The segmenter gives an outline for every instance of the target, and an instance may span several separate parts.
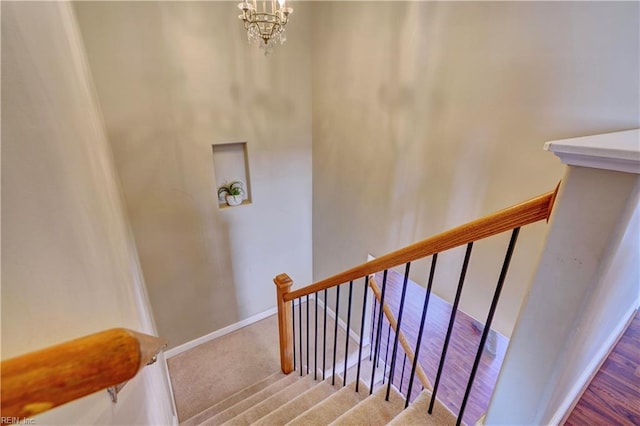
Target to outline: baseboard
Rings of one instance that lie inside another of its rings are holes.
[[[165,351],[165,357],[168,359],[197,346],[223,336],[259,321],[277,313],[277,308],[275,307],[265,311],[210,333]]]
[[[348,369],[356,365],[358,361],[358,353],[354,351],[347,359],[347,369]],[[368,352],[363,350],[370,344],[370,338],[366,334],[362,342],[363,352],[360,359],[364,359],[368,357]],[[360,339],[360,335],[350,328],[349,333],[350,338],[359,343]],[[334,310],[327,306],[327,315],[336,322],[336,315]],[[346,331],[347,327],[346,323],[338,317],[337,320],[338,326],[342,329]],[[323,300],[317,297],[318,303],[318,311],[324,309],[325,305]],[[332,367],[325,369],[325,375],[330,378],[332,371]],[[315,294],[309,294],[309,302],[315,301]],[[343,372],[344,360],[342,360],[340,364],[340,371],[336,372]],[[385,364],[381,361],[382,364]]]
[[[335,312],[329,307],[327,307],[327,312],[328,316],[332,318],[335,322],[336,318],[337,318],[339,328],[340,327],[346,331],[347,329],[347,325],[341,318],[337,317]],[[349,335],[354,341],[359,342],[361,336],[352,329],[348,329]],[[364,336],[363,343],[363,347],[369,344],[369,339],[370,340],[368,336]],[[322,299],[318,298],[318,302],[319,308],[324,309],[324,303]],[[313,298],[313,294],[309,297]]]
[[[358,352],[354,352],[347,357],[347,370],[353,367],[357,364],[359,359],[358,357],[359,353]],[[366,346],[363,342],[363,350],[359,360],[363,360],[369,357],[368,352],[368,343]],[[344,358],[336,368],[336,374],[342,374],[344,370]],[[325,376],[330,377],[334,368],[330,367],[325,370]],[[384,366],[385,363],[380,359],[380,363]]]
[[[200,337],[170,349],[164,352],[166,358],[168,359],[197,346],[218,338],[264,319],[272,315],[277,314],[277,308],[275,307],[265,311]],[[350,337],[359,343],[360,336],[352,330],[349,330]],[[332,319],[336,320],[336,313],[329,307],[327,307],[327,313]],[[346,324],[342,319],[338,318],[338,324],[343,330],[347,329]],[[318,304],[320,308],[324,308],[324,302],[318,297]],[[369,340],[366,335],[363,341],[363,346],[369,344]],[[313,294],[308,296],[310,300],[316,299]],[[294,306],[298,304],[298,300],[294,300]]]
[[[638,306],[632,306],[626,313],[601,347],[601,349],[593,358],[582,374],[576,381],[559,407],[551,419],[550,424],[555,424],[560,425],[565,423],[571,412],[580,399],[603,364],[622,336],[638,310]]]
[[[168,388],[171,405],[172,413],[172,426],[178,426],[179,422],[177,415],[177,408],[175,400],[175,394],[173,389],[173,385],[171,380],[167,361],[167,357],[165,352],[160,352],[157,357],[158,361],[162,363],[163,369],[163,378]]]

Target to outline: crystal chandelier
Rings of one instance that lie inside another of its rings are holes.
[[[278,41],[281,45],[286,41],[285,26],[288,21],[288,17],[294,10],[284,4],[286,0],[268,0],[257,1],[253,0],[251,4],[248,0],[244,0],[237,5],[241,9],[242,13],[239,17],[243,22],[248,35],[248,40],[257,44],[264,50],[266,55]]]

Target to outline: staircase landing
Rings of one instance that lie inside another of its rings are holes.
[[[322,372],[306,374],[306,366],[302,375],[294,373],[287,375],[273,375],[259,381],[213,405],[207,409],[181,422],[181,426],[201,426],[214,425],[237,426],[260,425],[334,425],[338,426],[359,425],[386,425],[390,423],[401,425],[455,425],[455,416],[437,400],[433,416],[427,414],[429,395],[428,391],[423,392],[411,408],[404,411],[405,397],[393,386],[389,388],[380,382],[382,365],[374,376],[378,378],[374,383],[374,392],[370,392],[366,383],[361,380],[356,393],[355,376],[353,370],[346,376],[352,378],[350,383],[344,383],[340,374],[321,380]],[[361,368],[369,378],[373,365],[366,357]],[[389,401],[385,399],[389,389]]]
[[[169,367],[177,405],[180,424],[185,426],[208,425],[316,425],[347,425],[354,424],[385,425],[392,421],[398,424],[455,424],[455,418],[451,412],[438,402],[434,416],[428,416],[426,412],[416,416],[416,409],[404,410],[404,397],[392,385],[389,402],[385,401],[386,385],[381,383],[384,363],[375,371],[374,390],[370,395],[368,383],[371,377],[373,367],[367,356],[362,362],[359,392],[355,392],[356,365],[350,367],[347,372],[348,381],[343,385],[342,375],[336,371],[335,381],[328,373],[323,381],[321,370],[314,375],[312,367],[306,375],[306,365],[301,376],[299,369],[288,375],[267,370],[256,375],[256,367],[249,365],[254,362],[261,366],[271,363],[278,368],[278,356],[259,346],[270,333],[277,343],[277,337],[270,329],[277,330],[275,317],[271,317],[169,359]],[[339,352],[337,360],[344,360],[344,354]],[[228,376],[234,376],[233,380],[225,382]],[[422,399],[429,397],[426,391]],[[339,338],[346,337],[339,332]]]
[[[329,384],[323,382],[320,373],[313,387],[299,389],[297,393],[307,399],[294,412],[284,412],[272,406],[264,412],[265,403],[247,415],[236,418],[242,412],[262,403],[261,397],[268,399],[292,384],[283,384],[293,375],[299,376],[299,370],[286,377],[279,372],[278,336],[277,318],[273,316],[235,332],[206,343],[169,359],[168,363],[180,422],[190,425],[205,424],[220,424],[235,418],[235,424],[247,423],[278,424],[291,421],[295,424],[326,424],[327,418],[314,416],[314,404],[320,399],[335,400],[349,389],[337,390]],[[466,385],[466,378],[475,354],[467,348],[476,348],[481,334],[473,327],[474,319],[459,311],[454,329],[453,339],[464,339],[459,343],[450,345],[444,374],[437,396],[456,414]],[[428,320],[431,325],[425,333],[420,360],[433,383],[451,307],[448,303],[434,295],[431,299]],[[464,417],[464,423],[474,424],[486,407],[500,366],[507,341],[499,336],[496,357],[485,355]],[[424,289],[410,282],[402,330],[410,341],[415,343],[424,296]],[[400,297],[402,277],[392,271],[389,275],[387,300],[395,312]],[[394,383],[405,394],[411,365],[407,362],[404,378],[401,378],[403,353],[399,347]],[[333,414],[329,422],[344,414],[343,408],[357,405],[363,398],[349,390],[349,403],[338,399],[340,409]],[[253,403],[235,407],[235,413],[218,414],[249,397]],[[385,360],[387,324],[385,319],[382,338],[381,361]],[[416,404],[421,387],[416,377],[412,399]],[[333,340],[333,320],[327,318],[328,342]],[[349,346],[351,358],[357,350],[357,343],[352,340]],[[313,348],[310,347],[310,372],[313,377]],[[337,360],[343,360],[343,345],[339,344]],[[338,341],[344,342],[345,332],[339,327]],[[361,380],[369,385],[370,373],[361,375]],[[336,374],[343,372],[343,362],[338,361]],[[348,382],[355,381],[355,371],[347,374]],[[332,355],[327,353],[327,370],[331,368]],[[278,405],[290,405],[292,401],[278,400]],[[417,410],[404,410],[403,417]],[[447,408],[442,410],[445,418],[450,414]],[[299,343],[296,330],[296,351]],[[456,374],[465,378],[456,379]],[[216,415],[218,420],[210,420]],[[300,413],[303,406],[306,412]],[[428,341],[430,349],[425,348]],[[367,348],[362,354],[368,354]]]

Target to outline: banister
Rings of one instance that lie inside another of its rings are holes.
[[[400,344],[401,344],[405,353],[409,359],[411,364],[414,362],[414,354],[410,344],[401,330],[397,330],[397,322],[386,302],[383,306],[383,311],[394,332],[398,334]],[[418,363],[416,367],[416,374],[425,390],[431,390],[433,387],[428,378],[422,366]],[[374,277],[370,275],[369,284],[377,300],[380,301],[381,297],[381,291]]]
[[[164,339],[121,328],[115,328],[73,340],[3,361],[0,366],[1,370],[0,409],[2,418],[22,418],[29,417],[100,390],[123,383],[132,378],[144,365],[154,362],[156,356],[168,343]]]
[[[556,189],[524,202],[507,208],[441,233],[387,254],[305,287],[283,294],[284,301],[288,301],[338,285],[367,276],[385,269],[391,268],[475,241],[542,220],[548,220],[551,212],[558,187]]]
[[[280,274],[273,279],[276,285],[277,297],[278,318],[281,367],[283,373],[288,374],[294,370],[294,356],[292,324],[291,301],[286,301],[284,297],[290,289],[293,284],[293,282],[287,274]]]

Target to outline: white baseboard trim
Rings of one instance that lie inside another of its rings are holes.
[[[349,335],[354,341],[359,342],[361,336],[352,329],[348,329]],[[338,317],[337,319],[338,323],[338,326],[342,328],[343,330],[347,330],[347,325],[342,319]],[[332,318],[335,322],[336,318],[335,312],[329,307],[327,307],[327,312],[328,316]],[[363,339],[363,347],[369,344],[370,338],[365,335]],[[322,299],[318,298],[318,304],[320,310],[320,308],[324,309],[324,303]],[[312,294],[309,298],[313,298]],[[365,317],[365,322],[367,319]]]
[[[595,354],[591,361],[569,391],[548,424],[560,424],[565,418],[578,401],[589,384],[619,340],[638,309],[638,305],[633,305],[625,314],[609,335],[608,339],[602,344],[599,352]]]
[[[347,357],[347,370],[348,370],[355,366],[358,362],[358,352],[355,352]],[[336,373],[339,375],[343,375],[344,369],[344,359],[342,359],[339,364],[336,365]],[[361,360],[367,359],[369,355],[368,344],[366,346],[363,342],[363,350],[360,359]],[[332,366],[325,370],[325,377],[331,377],[333,370]],[[380,360],[383,370],[386,371],[386,367],[384,361]]]
[[[179,354],[202,344],[223,336],[259,321],[277,313],[277,306],[265,311],[200,337],[170,349],[164,352],[166,358],[169,359]],[[349,332],[350,337],[359,343],[360,337],[352,328]],[[327,313],[334,321],[336,318],[336,313],[329,307],[327,307]],[[338,325],[344,330],[348,329],[345,323],[342,319],[338,318]],[[363,342],[363,347],[369,344],[369,337],[365,335]],[[324,302],[318,297],[318,307],[324,309]],[[312,300],[315,299],[315,295],[311,294],[308,299]],[[293,300],[294,306],[298,305],[298,300]]]
[[[245,319],[195,339],[165,351],[165,357],[168,359],[197,346],[215,339],[257,322],[277,313],[277,308],[275,307]]]

